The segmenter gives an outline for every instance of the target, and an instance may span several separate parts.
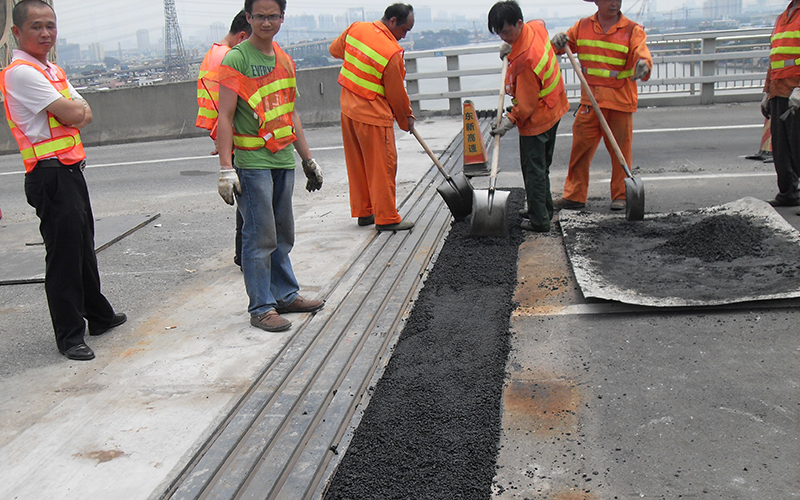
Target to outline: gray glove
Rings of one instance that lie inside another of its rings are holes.
[[[793,114],[800,106],[800,87],[794,88],[789,97],[788,104],[791,111]]]
[[[569,41],[568,35],[564,32],[560,32],[553,36],[551,43],[556,50],[563,50],[567,45]]]
[[[311,159],[303,160],[302,163],[303,170],[307,178],[306,189],[307,191],[312,192],[321,189],[323,182],[323,177],[321,169],[315,160],[312,157]]]
[[[769,98],[769,94],[765,92],[763,95],[760,105],[761,113],[766,119],[770,119]]]
[[[234,169],[226,169],[222,168],[220,172],[220,176],[218,182],[218,191],[220,195],[227,204],[232,205],[234,204],[234,190],[237,194],[241,194],[240,182],[237,174]]]
[[[636,64],[634,74],[631,79],[635,81],[645,77],[650,73],[650,68],[645,60],[640,59]]]
[[[515,125],[508,117],[504,115],[499,126],[493,122],[492,124],[492,128],[490,132],[491,136],[497,136],[501,137],[505,135],[505,133],[515,127]]]
[[[505,42],[503,42],[500,47],[499,51],[499,55],[501,60],[511,53],[512,49],[511,45]]]

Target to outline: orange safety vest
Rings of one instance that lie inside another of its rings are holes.
[[[249,150],[257,150],[265,147],[274,153],[293,143],[297,139],[292,119],[296,94],[296,72],[293,60],[273,41],[276,58],[276,66],[269,74],[256,78],[248,78],[234,69],[223,64],[219,69],[220,84],[231,89],[251,107],[259,121],[259,135],[249,135],[234,133],[233,139],[234,149]]]
[[[338,83],[355,94],[368,100],[374,100],[378,95],[385,96],[385,89],[383,83],[383,72],[391,57],[398,53],[404,52],[398,42],[377,25],[380,20],[372,23],[364,22],[353,23],[348,30],[346,38],[344,60],[338,79]]]
[[[7,120],[12,133],[18,144],[27,174],[31,172],[39,161],[48,158],[55,158],[67,165],[72,165],[86,158],[79,131],[79,129],[60,123],[53,113],[47,112],[48,122],[51,138],[32,144],[12,119],[8,105],[8,99],[4,99],[4,104]],[[56,80],[51,80],[47,73],[35,64],[18,58],[0,72],[0,92],[7,96],[5,81],[6,71],[20,65],[27,65],[36,69],[52,84],[57,91],[67,99],[71,99],[66,74],[60,67],[53,65],[56,70]]]
[[[219,88],[219,74],[218,70],[225,55],[231,48],[225,45],[215,43],[207,53],[202,61],[198,77],[197,88],[198,116],[197,114],[196,127],[214,131],[216,127],[218,116]]]
[[[624,84],[624,80],[633,76],[635,62],[629,57],[631,36],[637,23],[629,21],[627,25],[609,34],[595,34],[591,18],[584,18],[579,23],[576,43],[579,60],[587,81],[591,85],[615,88],[621,88]]]
[[[770,60],[771,78],[776,79],[796,78],[800,76],[800,15],[794,13],[793,20],[790,21],[787,17],[788,11],[784,11],[778,18],[772,33],[771,39]]]
[[[507,94],[514,96],[516,91],[516,82],[519,75],[527,67],[531,67],[541,82],[541,88],[539,94],[539,99],[543,100],[548,107],[552,108],[560,102],[559,96],[564,92],[564,85],[556,55],[553,49],[546,29],[539,21],[531,21],[526,24],[533,29],[533,36],[530,41],[530,47],[518,57],[509,62],[506,89]],[[539,45],[533,43],[534,37],[545,41]],[[511,101],[516,104],[515,100]]]

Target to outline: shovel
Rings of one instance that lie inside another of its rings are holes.
[[[510,192],[506,191],[497,191],[495,187],[499,158],[500,135],[494,137],[489,186],[489,190],[475,190],[473,196],[470,235],[475,236],[508,237],[508,219],[507,215]],[[505,91],[505,82],[508,65],[507,56],[503,58],[501,77],[501,85],[497,116],[497,126],[501,124]]]
[[[412,132],[414,136],[434,163],[440,172],[445,178],[446,182],[439,186],[437,190],[444,200],[456,221],[462,221],[471,213],[473,201],[473,188],[469,181],[462,173],[458,173],[453,177],[447,174],[439,160],[428,146],[415,128],[413,128]]]
[[[611,144],[620,163],[627,176],[625,180],[626,192],[626,219],[629,221],[641,221],[644,217],[645,196],[643,184],[641,180],[633,176],[629,168],[618,144],[592,92],[574,55],[568,45],[564,47],[574,69],[578,76],[586,93],[590,100],[606,136]]]

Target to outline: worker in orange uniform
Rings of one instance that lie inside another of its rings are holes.
[[[785,11],[777,18],[771,38],[770,67],[767,72],[761,108],[765,117],[772,117],[771,124],[773,159],[777,177],[778,193],[775,198],[768,201],[772,206],[800,206],[800,113],[795,112],[800,106],[800,8],[800,0],[791,0]]]
[[[490,32],[498,34],[504,42],[500,50],[501,58],[508,57],[508,68],[505,85],[506,92],[512,96],[513,107],[497,126],[493,125],[492,135],[502,136],[515,125],[519,131],[520,160],[527,200],[527,210],[522,212],[524,219],[520,226],[527,231],[549,232],[554,211],[549,176],[560,118],[568,111],[569,106],[558,62],[543,21],[537,20],[525,23],[520,6],[513,0],[497,2],[490,10],[488,16],[488,25]]]
[[[652,58],[646,44],[646,35],[643,28],[620,13],[621,0],[593,0],[598,9],[593,16],[581,19],[565,33],[559,33],[552,38],[552,45],[562,54],[566,45],[577,54],[584,74],[628,165],[632,165],[632,140],[633,126],[632,115],[638,108],[638,92],[636,80],[648,80],[652,66]],[[587,198],[590,164],[601,139],[603,138],[612,160],[611,193],[611,210],[624,210],[626,195],[624,179],[626,175],[613,150],[608,138],[604,137],[600,122],[593,110],[590,99],[582,88],[580,104],[573,126],[573,141],[568,172],[562,198],[554,200],[554,208],[584,208]]]
[[[331,44],[329,50],[333,56],[344,61],[338,80],[342,86],[341,99],[341,122],[350,193],[351,217],[357,217],[359,226],[375,224],[378,231],[411,229],[415,223],[401,218],[396,207],[396,184],[397,156],[393,126],[395,120],[402,130],[412,132],[415,120],[404,84],[405,72],[403,50],[398,43],[414,26],[414,14],[412,5],[397,3],[388,7],[380,21],[354,23]]]
[[[210,136],[215,146],[212,155],[219,154],[216,147],[219,101],[219,68],[224,57],[229,50],[250,37],[253,29],[247,21],[245,10],[241,10],[233,19],[228,33],[219,43],[214,43],[203,59],[198,76],[197,91],[198,113],[196,121],[196,127],[210,130]],[[242,228],[243,220],[237,209],[236,214],[235,249],[234,263],[241,267]]]

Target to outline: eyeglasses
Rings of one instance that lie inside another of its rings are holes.
[[[260,14],[251,14],[252,19],[259,23],[263,23],[268,20],[270,23],[275,23],[279,21],[284,16],[277,14],[266,15]]]

